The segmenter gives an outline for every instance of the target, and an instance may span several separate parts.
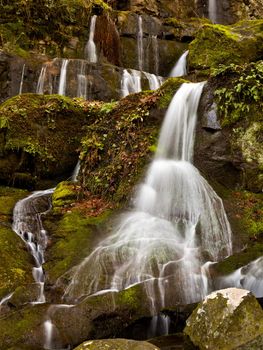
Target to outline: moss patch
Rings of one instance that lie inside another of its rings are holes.
[[[215,68],[220,64],[240,64],[255,61],[262,56],[262,45],[263,39],[262,32],[263,20],[256,20],[254,21],[243,21],[232,26],[214,25],[208,24],[203,26],[197,35],[196,39],[189,45],[189,64],[192,69],[200,69]]]

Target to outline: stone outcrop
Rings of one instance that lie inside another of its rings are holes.
[[[75,348],[75,350],[97,350],[98,348],[102,350],[158,350],[159,348],[149,343],[141,341],[137,341],[125,339],[108,339],[103,340],[91,340],[87,341]]]
[[[263,312],[255,297],[251,295],[249,291],[235,288],[227,289],[216,291],[206,297],[204,301],[199,304],[187,321],[184,331],[190,338],[192,342],[202,350],[210,350],[216,349],[220,350],[245,349],[260,349],[263,345]]]

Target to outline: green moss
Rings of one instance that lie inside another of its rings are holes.
[[[200,69],[215,68],[220,64],[241,64],[253,61],[255,61],[261,57],[260,47],[262,47],[263,37],[260,28],[262,28],[263,23],[262,19],[257,21],[252,21],[242,22],[233,26],[213,25],[204,25],[202,29],[198,32],[196,39],[189,45],[189,64],[191,69]]]
[[[73,202],[75,199],[76,201],[77,194],[75,190],[75,185],[70,182],[64,181],[60,183],[59,183],[54,192],[52,196],[52,204],[55,211],[57,207],[60,207],[67,206]]]
[[[87,217],[82,211],[75,209],[67,212],[57,221],[55,216],[55,218],[50,217],[48,220],[45,220],[45,226],[51,235],[51,247],[47,250],[48,261],[45,265],[45,269],[47,272],[47,278],[49,282],[55,282],[57,278],[62,275],[72,267],[77,264],[91,252],[92,243],[97,226],[102,224],[108,217],[110,212],[106,211],[96,217]]]
[[[12,98],[3,103],[0,107],[0,137],[3,136],[3,141],[0,146],[0,177],[13,183],[16,177],[16,173],[24,174],[32,176],[32,183],[36,182],[41,176],[43,178],[51,176],[54,180],[54,174],[65,173],[65,169],[72,169],[76,160],[76,150],[79,145],[80,137],[83,133],[82,128],[84,126],[89,115],[89,108],[77,99],[73,100],[67,97],[56,95],[23,94]]]
[[[167,108],[169,105],[173,96],[180,86],[181,84],[189,82],[187,80],[180,78],[169,78],[163,83],[158,92],[158,93],[160,97],[158,101],[158,107],[161,108]]]

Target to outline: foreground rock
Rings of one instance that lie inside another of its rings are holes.
[[[229,288],[211,293],[194,311],[187,321],[184,332],[188,335],[193,343],[201,349],[222,349],[226,350],[235,349],[259,349],[263,347],[263,312],[255,297],[246,290],[234,288]]]
[[[138,341],[123,339],[111,339],[107,340],[93,340],[87,341],[82,344],[76,348],[74,349],[77,350],[98,350],[96,349],[105,350],[158,350],[159,348],[147,342],[143,341]]]

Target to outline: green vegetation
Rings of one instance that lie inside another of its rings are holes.
[[[219,111],[223,118],[222,125],[228,125],[233,124],[242,118],[246,118],[248,120],[252,120],[258,117],[258,121],[263,120],[261,112],[263,105],[263,92],[262,88],[263,80],[263,61],[242,66],[238,66],[233,64],[229,66],[220,66],[212,72],[214,76],[222,78],[228,77],[228,84],[223,87],[216,90],[215,95],[219,110]]]

